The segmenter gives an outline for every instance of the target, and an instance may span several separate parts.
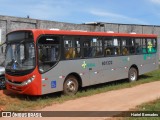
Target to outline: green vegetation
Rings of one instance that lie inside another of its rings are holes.
[[[137,106],[137,108],[133,111],[160,111],[160,99],[157,100],[149,103],[146,103],[139,106]],[[132,117],[128,118],[123,119],[125,120],[159,120],[160,118],[158,117]]]
[[[33,110],[43,108],[46,106],[48,106],[57,103],[61,103],[68,100],[75,99],[86,96],[88,96],[92,95],[109,91],[132,87],[137,85],[146,83],[160,80],[160,69],[155,71],[154,71],[144,75],[140,76],[138,81],[130,83],[125,80],[121,80],[114,82],[107,83],[98,85],[91,86],[89,87],[81,88],[77,94],[73,96],[65,96],[60,93],[62,92],[56,93],[40,96],[35,96],[17,95],[19,94],[13,95],[12,94],[5,97],[6,101],[5,103],[3,97],[0,97],[0,106],[4,106],[4,110],[13,111],[14,111]]]

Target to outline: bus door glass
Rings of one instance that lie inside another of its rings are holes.
[[[47,36],[41,36],[38,41],[38,60],[39,70],[42,74],[43,73],[49,70],[59,61],[60,51],[60,44],[59,37],[55,36],[49,36],[45,35]]]

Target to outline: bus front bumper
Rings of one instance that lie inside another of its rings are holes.
[[[22,83],[18,82],[13,82],[10,80],[6,79],[6,86],[7,90],[9,90],[20,94],[33,95],[41,95],[39,88],[35,83],[33,80],[31,83],[27,84],[26,85],[23,81]]]

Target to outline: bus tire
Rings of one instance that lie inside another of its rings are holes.
[[[138,76],[138,72],[136,68],[132,67],[129,69],[128,76],[129,82],[132,82],[137,81]]]
[[[75,76],[71,75],[67,77],[64,82],[63,89],[63,93],[66,95],[72,95],[76,94],[78,90],[78,85],[79,87],[78,82]]]

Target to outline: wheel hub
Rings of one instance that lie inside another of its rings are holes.
[[[136,78],[136,73],[134,72],[132,73],[131,73],[130,77],[133,82]]]
[[[70,80],[69,80],[67,84],[67,90],[70,92],[72,92],[76,90],[76,86],[74,82]]]

